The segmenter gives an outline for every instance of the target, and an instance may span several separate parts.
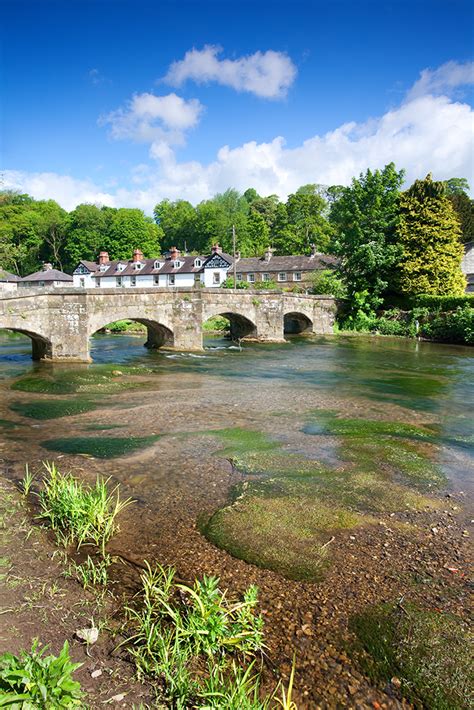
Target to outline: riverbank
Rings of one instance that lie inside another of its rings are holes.
[[[268,659],[264,665],[265,688],[272,688],[281,676],[287,683],[294,651],[296,655],[296,698],[299,708],[397,708],[410,705],[401,692],[399,669],[383,679],[369,669],[357,642],[355,618],[385,603],[400,604],[411,615],[419,607],[447,618],[468,618],[467,587],[469,501],[467,493],[470,448],[468,385],[471,380],[468,349],[385,339],[342,338],[294,341],[283,346],[251,346],[241,352],[216,341],[213,349],[198,357],[144,352],[135,338],[97,338],[95,353],[112,363],[80,368],[40,367],[2,384],[2,475],[12,482],[23,478],[25,462],[34,472],[45,458],[54,458],[58,467],[92,483],[98,474],[120,484],[123,497],[133,497],[136,503],[122,513],[120,533],[109,543],[109,552],[123,561],[110,568],[116,600],[110,613],[85,606],[88,617],[107,617],[104,633],[119,626],[120,610],[136,591],[144,560],[173,566],[185,582],[214,573],[235,599],[253,582],[259,586],[259,610],[264,617]],[[13,561],[4,584],[31,577],[35,595],[42,590],[42,581],[56,581],[65,596],[44,594],[39,604],[55,606],[53,617],[42,608],[33,627],[21,607],[29,590],[22,591],[20,604],[11,596],[2,618],[2,645],[29,648],[33,632],[48,641],[59,627],[55,651],[68,637],[78,660],[85,652],[73,636],[82,589],[70,579],[64,587],[49,538],[40,538],[33,550],[49,550],[49,557],[40,557],[41,569],[33,567],[28,542],[36,532],[21,546],[13,535],[4,556]],[[328,562],[318,579],[299,580],[249,562],[249,555],[260,554],[259,540],[266,539],[265,550],[274,548],[277,564],[293,565],[282,530],[297,543],[300,557],[309,560],[322,545]],[[240,508],[252,531],[246,548],[229,555]],[[324,521],[307,512],[320,499],[324,508],[345,510],[336,530],[328,529]],[[217,547],[203,533],[209,520],[227,510],[225,537]],[[105,649],[99,670],[114,668],[114,639],[104,634]],[[146,701],[148,689],[133,685],[119,706]],[[124,654],[110,679],[132,678],[133,666]],[[91,698],[92,708],[113,696],[113,683]],[[266,517],[254,517],[254,492],[261,491]],[[9,529],[17,531],[29,513],[23,506]],[[135,346],[134,367],[120,359],[117,347],[128,353]],[[82,404],[88,399],[84,411],[64,412],[72,402]],[[82,677],[85,687],[94,687],[87,666]]]

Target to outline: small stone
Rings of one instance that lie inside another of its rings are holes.
[[[431,531],[433,534],[437,534],[438,533],[438,529],[437,527],[433,527],[432,526]]]
[[[462,535],[464,537],[469,537],[470,535],[468,530],[463,530]]]
[[[395,676],[391,678],[391,684],[395,687],[399,688],[401,685],[401,680],[397,677]]]
[[[120,702],[125,698],[125,694],[123,693],[115,695],[114,696],[110,698],[107,702],[109,703],[116,702]]]
[[[98,669],[91,672],[91,677],[95,679],[96,678],[100,677],[102,674],[102,670]]]
[[[123,372],[119,370],[112,370],[111,374],[116,377],[123,376]]]

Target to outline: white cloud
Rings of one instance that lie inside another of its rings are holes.
[[[150,93],[141,94],[135,94],[126,106],[101,117],[99,121],[100,125],[109,125],[111,137],[118,140],[123,139],[129,139],[136,142],[144,142],[163,141],[169,144],[180,145],[184,143],[185,131],[194,127],[198,122],[204,107],[197,99],[186,100],[173,93],[161,97]]]
[[[436,69],[424,69],[421,73],[419,78],[407,94],[406,100],[410,101],[414,99],[428,94],[433,95],[446,95],[451,96],[454,90],[474,83],[474,62],[459,63],[455,61],[448,61]]]
[[[214,160],[206,164],[197,161],[179,162],[168,140],[156,135],[150,136],[150,163],[137,166],[129,177],[131,188],[104,188],[87,181],[49,173],[34,174],[4,171],[4,187],[11,187],[28,192],[37,198],[54,198],[69,210],[81,201],[98,202],[114,206],[137,206],[150,213],[157,202],[166,197],[173,199],[183,198],[196,203],[230,187],[242,190],[252,186],[262,195],[277,193],[282,199],[305,183],[348,184],[353,177],[369,168],[380,168],[392,160],[399,169],[406,168],[406,185],[432,171],[434,179],[447,179],[451,177],[465,177],[474,188],[472,149],[474,112],[468,104],[454,101],[445,96],[428,94],[409,97],[398,107],[377,118],[372,118],[363,123],[349,122],[325,134],[312,136],[296,147],[288,149],[282,136],[265,143],[249,142],[234,148],[225,145],[219,149]],[[155,102],[144,99],[137,111],[148,117],[157,111]],[[177,125],[170,110],[168,125]],[[187,124],[185,120],[179,124],[182,131]]]
[[[192,80],[200,84],[214,82],[230,87],[238,91],[244,91],[252,93],[262,98],[275,99],[284,97],[295,79],[297,72],[295,65],[286,53],[270,50],[263,52],[258,52],[234,60],[228,59],[219,59],[218,55],[222,52],[222,47],[207,45],[201,50],[193,49],[187,52],[183,59],[172,63],[164,80],[171,85],[179,87],[188,80]]]

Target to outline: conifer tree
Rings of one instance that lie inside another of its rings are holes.
[[[403,250],[399,266],[399,284],[401,292],[408,295],[426,294],[439,295],[462,295],[467,284],[460,268],[463,251],[459,221],[452,204],[446,193],[446,185],[442,182],[433,181],[430,173],[424,180],[417,180],[400,198],[400,219],[398,229],[399,242]]]

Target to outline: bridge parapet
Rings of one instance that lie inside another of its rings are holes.
[[[66,288],[60,289],[24,291],[20,294],[10,292],[0,297],[0,327],[27,334],[33,340],[33,356],[37,359],[48,359],[58,361],[90,361],[89,337],[109,323],[123,319],[139,321],[148,329],[147,347],[167,346],[182,350],[202,350],[202,326],[211,316],[222,315],[229,317],[233,338],[252,337],[264,342],[283,342],[285,332],[332,333],[337,305],[332,297],[267,291],[234,291],[223,289],[182,289],[159,291],[155,288],[141,289],[91,289]]]

